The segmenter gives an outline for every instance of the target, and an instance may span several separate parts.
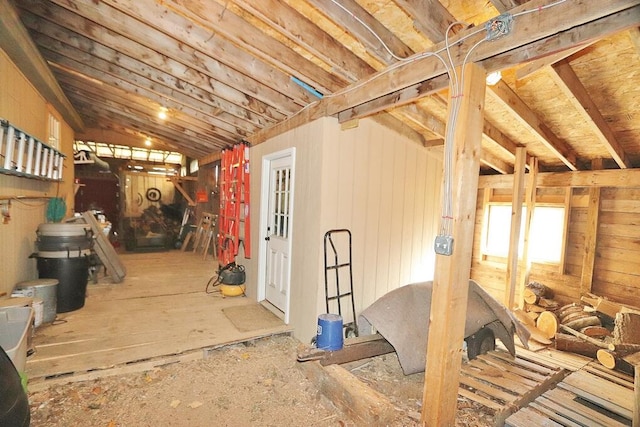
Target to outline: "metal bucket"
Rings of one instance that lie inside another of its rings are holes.
[[[19,296],[37,298],[42,300],[42,323],[50,323],[54,321],[56,317],[57,307],[57,289],[59,281],[50,277],[17,283],[11,296]],[[33,309],[36,310],[35,304]]]

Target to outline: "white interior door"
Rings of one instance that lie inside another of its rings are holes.
[[[265,263],[265,299],[285,314],[285,323],[288,319],[291,260],[290,256],[291,244],[293,193],[293,152],[288,151],[282,155],[265,161],[268,165],[268,186],[266,219],[262,224],[266,224],[265,237],[266,244]]]

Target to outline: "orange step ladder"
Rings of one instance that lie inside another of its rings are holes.
[[[245,258],[250,258],[251,254],[250,235],[250,181],[249,158],[249,144],[242,143],[223,150],[221,155],[220,184],[220,202],[218,242],[218,261],[222,267],[234,262],[242,244]]]

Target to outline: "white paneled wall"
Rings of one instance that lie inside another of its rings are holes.
[[[433,246],[440,210],[441,162],[424,148],[371,120],[361,120],[358,128],[342,131],[336,119],[326,118],[291,131],[251,148],[252,198],[252,218],[259,218],[261,161],[263,155],[296,146],[295,216],[293,234],[291,306],[290,321],[298,338],[306,342],[315,334],[317,316],[325,311],[323,236],[329,229],[346,228],[351,230],[353,237],[353,276],[356,307],[358,312],[392,289],[413,282],[432,279],[435,260]],[[248,295],[256,297],[258,260],[256,255],[250,260],[241,260],[247,269]],[[261,244],[258,227],[253,227],[253,241]]]

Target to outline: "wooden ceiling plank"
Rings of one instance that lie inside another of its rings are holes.
[[[551,130],[504,81],[499,81],[495,86],[490,86],[487,92],[492,98],[500,103],[503,107],[512,112],[514,117],[545,146],[571,170],[577,170],[577,156],[573,150],[567,143],[556,136]]]
[[[92,127],[86,129],[82,132],[75,134],[75,139],[87,142],[100,142],[108,144],[122,145],[131,147],[148,149],[149,147],[145,146],[144,137],[143,135],[121,126],[105,126],[104,128]],[[153,141],[152,149],[172,151],[176,151],[176,147],[169,145],[162,140],[158,139]]]
[[[565,31],[562,42],[570,47],[582,42],[581,38],[598,32],[600,36],[614,32],[613,27],[594,30],[591,26],[586,34],[582,34],[581,25],[593,24],[600,18],[615,14],[616,20],[624,20],[619,26],[639,21],[637,10],[638,6],[634,0],[608,0],[600,2],[598,8],[593,8],[576,0],[568,0],[564,3],[555,3],[554,7],[537,10],[538,6],[549,4],[550,0],[532,0],[514,11],[532,10],[536,11],[518,17],[510,35],[479,45],[467,56],[468,50],[485,37],[484,30],[477,28],[471,28],[462,31],[449,42],[454,44],[457,39],[465,38],[461,44],[452,49],[453,64],[460,65],[466,56],[468,62],[481,61],[513,50],[527,44],[548,38]],[[395,64],[376,74],[367,80],[346,88],[327,99],[327,111],[331,115],[368,101],[445,73],[444,65],[430,53],[440,51],[444,48],[444,43],[439,43],[433,50],[417,55],[410,61],[405,62],[403,66]],[[537,51],[528,47],[522,51],[512,52],[501,59],[501,66],[513,65],[545,55],[551,47],[544,41]]]
[[[104,0],[84,8],[83,14],[88,12],[99,23],[134,38],[149,47],[158,47],[159,41],[171,39],[165,48],[178,55],[189,48],[193,50],[189,55],[192,61],[215,62],[219,64],[224,63],[227,67],[252,78],[257,82],[303,105],[314,102],[317,98],[291,80],[291,75],[273,67],[272,65],[259,60],[224,38],[203,29],[187,19],[168,9],[166,2],[159,3],[154,0]],[[50,0],[62,4],[65,0]],[[137,28],[130,28],[133,24]]]
[[[110,37],[114,33],[122,35],[132,43],[159,52],[187,66],[198,70],[215,79],[223,79],[231,86],[276,108],[287,115],[299,110],[300,106],[313,101],[311,95],[291,82],[288,77],[258,63],[247,62],[242,70],[246,72],[246,67],[251,65],[251,77],[210,56],[204,54],[189,46],[159,31],[144,25],[132,17],[114,10],[103,2],[94,3],[76,2],[67,3],[61,0],[53,0],[45,3],[34,0],[24,0],[21,5],[44,19],[49,19],[55,22],[62,22],[65,27],[69,27],[87,37],[100,41],[102,37]],[[274,89],[266,83],[283,85],[279,90]],[[281,92],[288,87],[292,93],[289,97]],[[118,43],[110,47],[118,49]],[[242,56],[249,61],[247,55]],[[121,37],[117,42],[123,42]],[[299,103],[292,100],[298,99]],[[266,74],[272,74],[271,78]]]
[[[528,0],[490,0],[494,6],[501,14],[506,12],[520,5],[524,4]]]
[[[67,57],[64,57],[48,50],[43,50],[44,55],[54,67],[60,67],[64,70],[72,70],[76,73],[89,77],[85,80],[93,79],[104,84],[99,85],[102,91],[107,91],[113,88],[118,88],[131,94],[135,94],[139,97],[137,102],[150,103],[144,100],[154,101],[156,107],[164,106],[170,110],[170,112],[179,111],[197,118],[215,127],[221,132],[230,135],[239,135],[244,136],[250,134],[246,130],[230,125],[215,117],[205,113],[191,106],[196,103],[184,104],[153,91],[155,87],[150,88],[139,82],[128,82],[124,77],[133,78],[130,76],[124,76],[124,71],[120,69],[120,75],[115,76],[91,67]],[[111,87],[102,87],[106,85]]]
[[[123,92],[118,93],[115,89],[112,91],[98,93],[90,87],[79,87],[73,83],[69,84],[64,82],[64,78],[62,78],[61,83],[71,98],[79,101],[90,100],[93,104],[108,106],[117,110],[125,111],[129,114],[139,117],[147,122],[152,128],[161,128],[175,126],[188,129],[188,132],[184,132],[185,137],[191,135],[199,140],[209,138],[215,138],[225,136],[225,133],[220,131],[211,125],[182,113],[178,112],[168,120],[162,120],[157,117],[157,112],[153,107],[144,105]],[[233,134],[227,134],[226,137],[231,139]]]
[[[92,54],[77,49],[73,47],[48,38],[42,35],[34,35],[41,47],[41,51],[51,52],[45,55],[52,61],[72,68],[74,64],[91,64],[91,69],[95,69],[102,74],[92,75],[96,79],[110,80],[110,76],[118,81],[126,82],[130,84],[156,93],[158,99],[149,99],[157,102],[158,106],[169,107],[170,100],[178,105],[185,106],[196,111],[207,121],[220,124],[224,127],[234,127],[240,129],[245,133],[251,133],[258,129],[256,125],[225,112],[217,114],[213,112],[222,110],[222,106],[196,98],[165,85],[165,77],[170,80],[171,76],[158,76],[153,68],[144,74],[141,69],[132,72],[127,68],[118,66],[128,61],[120,55],[117,62],[110,61],[94,56],[95,50],[91,50]],[[85,71],[75,69],[80,73],[85,73]]]
[[[628,34],[638,54],[640,55],[640,27],[636,27],[628,30]]]
[[[607,150],[619,167],[623,169],[631,166],[631,162],[595,103],[571,67],[568,61],[564,60],[553,65],[551,75],[553,79],[578,111],[585,119],[586,124],[590,127],[599,140]]]
[[[426,141],[423,135],[405,124],[400,120],[390,114],[385,112],[382,112],[372,116],[372,119],[378,123],[402,135],[421,146],[425,146]]]
[[[148,149],[145,141],[148,135],[139,130],[128,127],[120,123],[116,123],[104,117],[90,123],[92,127],[89,127],[82,133],[76,135],[76,139],[85,141],[102,142],[111,144],[126,145],[134,147]],[[193,158],[207,154],[209,150],[187,142],[187,141],[176,143],[168,143],[162,138],[156,135],[152,137],[152,149],[159,149],[169,151],[175,151]]]
[[[492,142],[503,150],[503,153],[510,157],[511,159],[515,159],[516,151],[520,146],[511,140],[508,136],[503,133],[495,126],[485,119],[483,126],[483,136]]]
[[[260,1],[234,0],[235,3],[261,20],[293,42],[301,46],[328,64],[332,65],[334,69],[342,74],[352,82],[370,74],[376,70],[307,18],[292,7],[279,0],[264,0]]]
[[[446,124],[428,112],[414,104],[401,107],[397,110],[402,113],[405,118],[426,130],[441,138],[445,138],[446,128]]]
[[[210,86],[203,88],[192,84],[188,79],[178,78],[174,75],[161,69],[152,66],[112,48],[58,26],[51,22],[40,19],[25,11],[23,21],[31,31],[31,36],[39,45],[44,46],[61,54],[65,54],[67,49],[74,49],[90,53],[94,56],[108,62],[114,66],[118,65],[129,71],[147,77],[157,83],[163,84],[172,90],[181,92],[199,101],[209,103],[212,108],[218,108],[228,112],[234,116],[255,126],[262,127],[276,121],[267,117],[261,116],[247,109],[213,93]],[[184,76],[184,67],[181,67],[180,75]]]
[[[220,35],[234,44],[239,46],[256,58],[306,82],[317,90],[325,94],[330,93],[346,85],[347,81],[327,71],[284,44],[265,33],[234,13],[224,5],[211,1],[204,2],[200,0],[174,0],[170,2],[164,2],[164,8],[158,12],[173,11],[177,16],[172,19],[173,23],[180,25],[180,22],[191,23],[192,27],[178,32],[180,40],[189,40],[203,52],[208,52],[211,48],[212,42],[220,39],[211,35]],[[130,11],[130,5],[141,3],[140,0],[128,1],[124,1],[126,9]],[[146,23],[160,22],[157,16]],[[234,53],[221,45],[228,56]],[[146,8],[143,4],[144,15],[147,16]],[[124,0],[117,0],[116,2],[120,3]],[[178,17],[184,18],[183,22]]]
[[[129,57],[144,58],[144,64],[159,70],[165,70],[169,75],[178,76],[174,86],[177,90],[186,82],[208,93],[210,99],[225,99],[229,102],[240,107],[238,114],[242,116],[242,109],[247,111],[246,116],[257,114],[272,122],[280,121],[286,116],[274,107],[258,99],[243,93],[237,89],[227,84],[232,77],[226,73],[221,73],[216,80],[203,72],[185,65],[154,50],[138,44],[131,40],[107,30],[96,32],[98,37],[87,37],[86,28],[90,28],[88,24],[84,24],[81,17],[74,17],[66,14],[55,19],[73,30],[68,30],[45,18],[25,10],[23,14],[23,19],[34,32],[40,32],[67,44],[75,46],[81,49],[86,48],[84,43],[91,42],[109,49],[115,50]],[[90,44],[89,49],[97,48]]]
[[[485,166],[489,167],[502,174],[513,174],[514,168],[508,163],[500,159],[494,155],[490,153],[483,150],[480,157],[480,163]]]
[[[592,40],[592,41],[543,57],[536,60],[532,61],[516,71],[516,79],[520,80],[534,73],[539,70],[543,69],[567,58],[585,49],[589,46],[596,42],[596,40]]]
[[[132,114],[134,111],[126,109],[112,102],[92,102],[91,98],[84,95],[74,99],[86,112],[92,112],[99,117],[109,118],[118,122],[133,124],[135,129],[148,129],[149,117],[139,114]],[[205,149],[212,149],[218,147],[212,147],[209,143],[216,140],[226,145],[233,143],[233,140],[229,141],[224,139],[222,135],[208,135],[202,134],[191,128],[177,123],[173,123],[160,126],[154,127],[152,132],[143,131],[149,136],[162,136],[177,141],[183,141],[188,140],[196,146],[200,146]]]
[[[342,27],[366,47],[369,52],[384,63],[389,64],[397,61],[396,57],[405,58],[411,56],[414,52],[396,36],[376,19],[354,0],[340,0],[340,5],[338,5],[331,0],[308,0],[308,2],[314,6],[323,14],[338,25]],[[373,32],[370,31],[353,17],[355,16],[366,24]],[[380,41],[381,39],[393,54],[389,53],[382,45]],[[380,39],[376,38],[377,35]]]
[[[450,24],[457,21],[455,18],[441,2],[437,0],[394,0],[396,4],[400,7],[410,16],[414,19],[414,26],[420,31],[427,36],[428,39],[435,43],[444,41],[446,32]]]

